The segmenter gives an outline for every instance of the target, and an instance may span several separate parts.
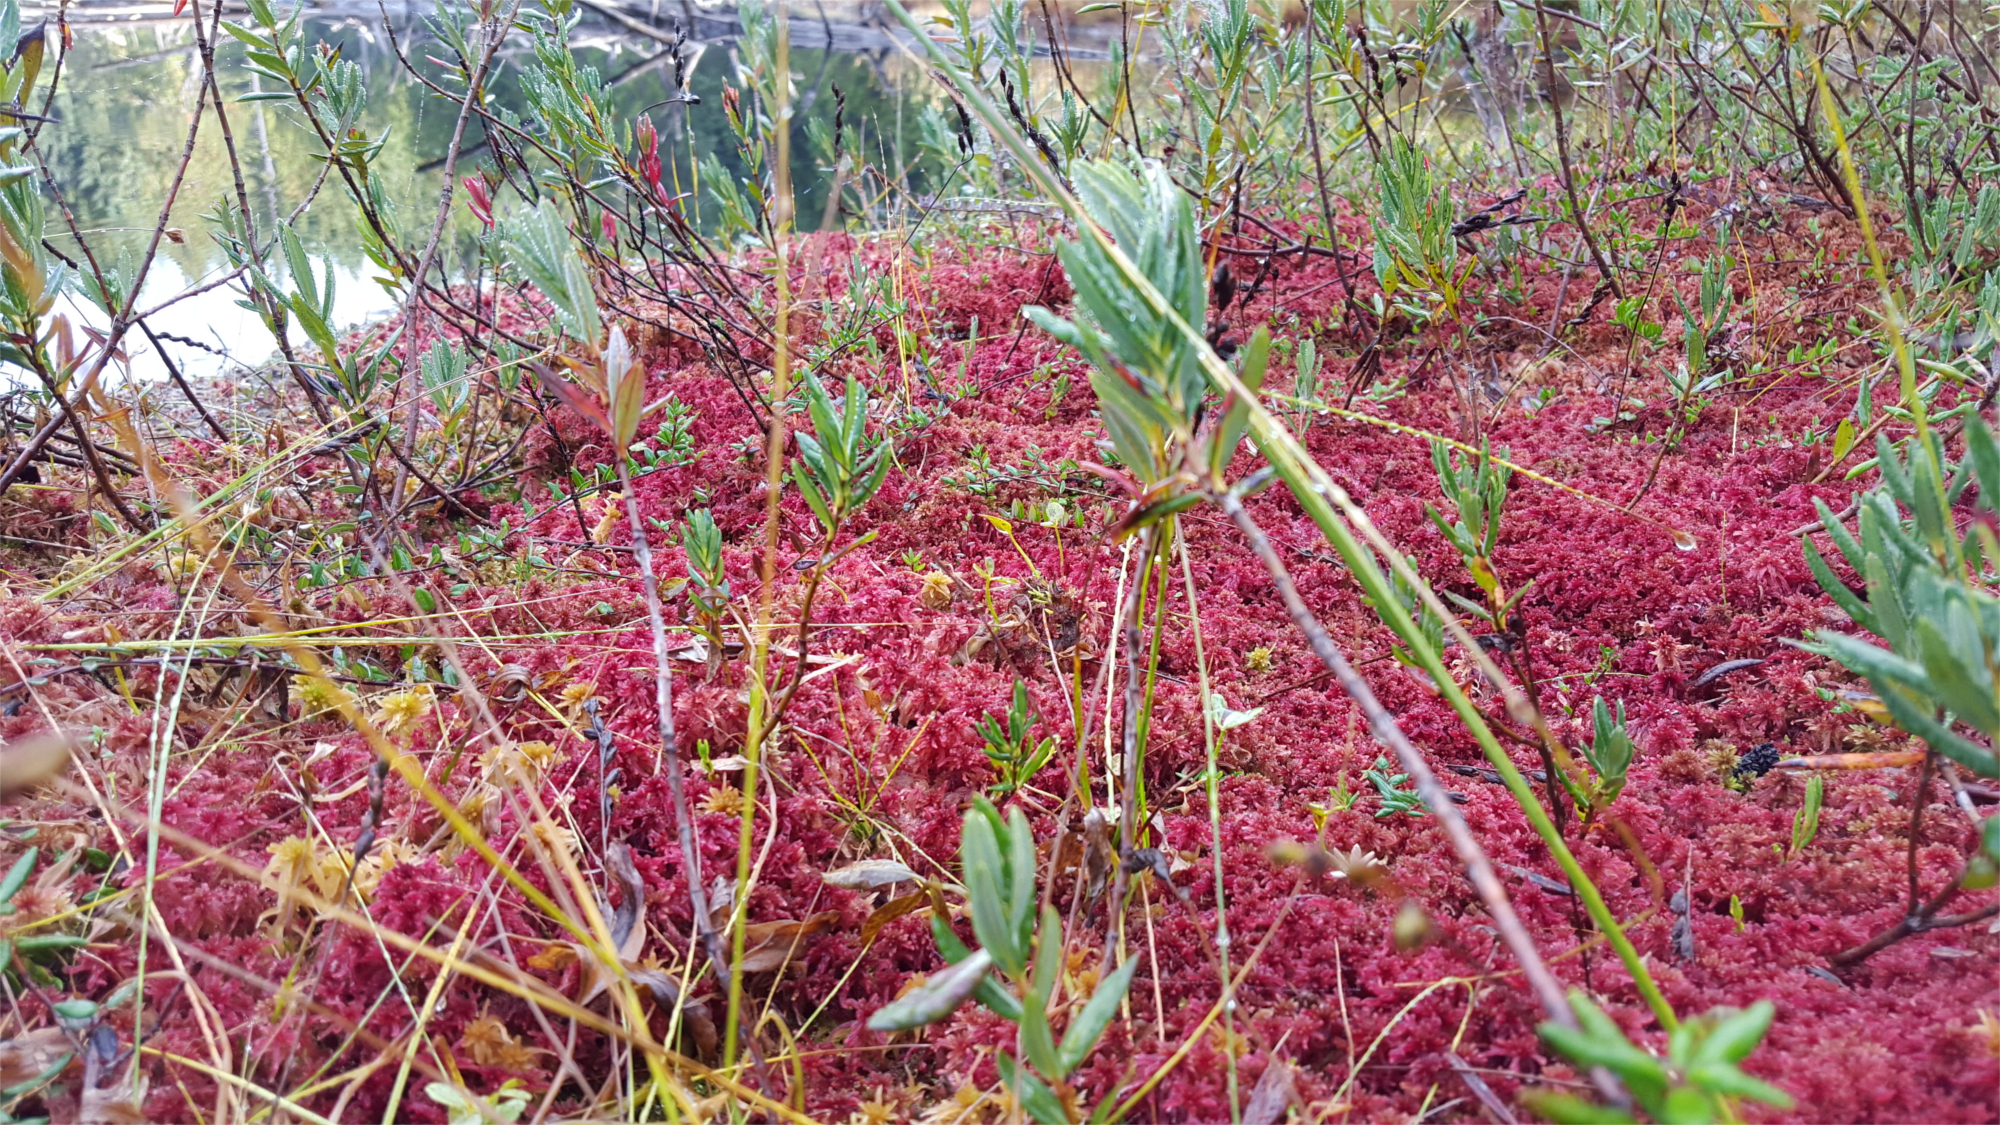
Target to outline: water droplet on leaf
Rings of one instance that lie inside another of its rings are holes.
[[[1675,546],[1681,551],[1692,551],[1697,547],[1698,542],[1695,536],[1685,531],[1676,529],[1671,532]]]

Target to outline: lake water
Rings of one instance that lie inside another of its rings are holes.
[[[184,20],[77,25],[51,123],[41,136],[67,203],[101,262],[142,253],[183,148],[201,77],[194,39]],[[388,139],[374,163],[419,247],[433,217],[457,103],[434,96],[409,79],[376,18],[309,22],[309,30],[361,66],[370,98],[363,120],[373,135],[386,128]],[[673,95],[673,73],[656,41],[623,32],[594,31],[579,29],[580,55],[608,78],[613,113],[629,121],[648,106],[660,128],[664,158],[685,160],[688,132],[696,150],[738,167],[719,96],[731,69],[729,42],[713,42],[701,51],[690,82],[701,106],[656,108]],[[867,117],[913,152],[917,112],[932,93],[895,50],[879,47],[860,51],[794,50],[794,69],[801,98],[813,99],[799,115],[793,153],[810,153],[805,127],[811,116],[832,114],[835,88],[844,96],[849,124]],[[263,231],[303,200],[320,170],[317,141],[287,102],[231,103],[230,120],[253,208]],[[141,302],[149,306],[227,270],[207,215],[235,195],[234,178],[211,114],[170,216],[183,241],[161,245]],[[229,286],[184,300],[152,321],[155,330],[179,338],[164,344],[181,370],[206,375],[254,368],[275,350],[265,327]],[[337,186],[328,186],[295,227],[309,252],[335,265],[335,318],[340,326],[358,325],[393,309],[360,245],[354,209]],[[226,98],[259,92],[258,79],[241,66],[241,45],[224,35],[217,66]],[[445,254],[448,268],[470,259],[480,227],[466,211],[460,191]],[[823,171],[795,155],[801,223],[809,226],[822,211]],[[135,378],[163,377],[161,359],[136,332],[128,343]],[[501,105],[519,106],[516,65],[533,57],[515,53],[493,90]],[[50,242],[74,258],[76,245],[51,207]],[[459,164],[463,174],[482,163],[475,124]],[[105,319],[90,303],[72,295],[72,316],[88,324]],[[398,19],[397,36],[419,61],[427,46]]]

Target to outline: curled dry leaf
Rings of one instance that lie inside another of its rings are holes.
[[[744,972],[762,972],[778,970],[792,958],[806,936],[827,928],[840,920],[839,911],[825,911],[801,920],[786,919],[746,925],[744,933],[744,953],[741,967]]]
[[[500,702],[517,702],[524,698],[532,683],[532,672],[521,664],[509,663],[502,665],[489,681],[488,690],[490,697]]]
[[[710,1008],[705,1001],[694,999],[683,1000],[678,980],[658,964],[626,965],[626,971],[632,981],[648,990],[657,1006],[664,1010],[672,1010],[678,1003],[688,1032],[693,1038],[702,1057],[713,1057],[719,1041],[717,1030]]]
[[[1759,666],[1765,663],[1764,659],[1746,658],[1726,661],[1715,665],[1705,670],[1688,685],[1697,689],[1733,672]]]
[[[1124,870],[1129,874],[1151,873],[1167,890],[1185,903],[1191,896],[1186,888],[1175,883],[1172,878],[1173,870],[1168,857],[1159,848],[1139,848],[1129,853],[1123,863]]]
[[[71,739],[64,735],[52,733],[27,737],[0,749],[0,799],[9,798],[50,781],[62,771],[68,763],[72,749]]]
[[[620,886],[622,902],[611,918],[612,935],[621,957],[630,960],[637,959],[643,950],[646,936],[643,915],[645,894],[643,880],[638,872],[629,847],[621,842],[610,846],[607,867]]]
[[[544,971],[558,971],[579,960],[575,946],[565,941],[554,941],[544,946],[539,952],[529,959],[529,967]]]
[[[1113,868],[1116,852],[1111,840],[1111,826],[1115,818],[1104,809],[1093,807],[1086,815],[1083,822],[1085,842],[1084,862],[1087,881],[1087,896],[1093,900],[1102,893]]]
[[[612,844],[607,857],[607,869],[620,886],[621,902],[615,912],[600,899],[599,908],[609,925],[621,966],[629,972],[637,963],[646,943],[646,928],[643,915],[644,886],[627,844]],[[585,955],[586,974],[593,979],[579,1002],[587,1003],[606,990],[614,977],[610,972],[602,971]]]
[[[73,1052],[70,1039],[60,1028],[48,1027],[33,1030],[0,1042],[0,1087],[12,1087],[35,1080],[65,1062]]]
[[[1567,884],[1528,869],[1513,865],[1507,865],[1509,870],[1531,884],[1548,893],[1566,897],[1574,897],[1574,891]]]
[[[896,883],[920,881],[916,873],[902,863],[893,860],[869,859],[859,861],[827,873],[823,877],[824,881],[832,886],[859,891]]]
[[[706,664],[712,656],[710,643],[702,637],[693,637],[686,642],[670,649],[668,654],[670,659],[691,663]],[[724,646],[725,651],[733,652],[740,649],[740,644]]]
[[[1307,1108],[1295,1085],[1293,1071],[1290,1064],[1274,1056],[1269,1059],[1242,1112],[1243,1125],[1276,1125],[1286,1119],[1288,1109],[1295,1106],[1304,1114]]]
[[[761,972],[779,969],[791,959],[803,938],[839,922],[839,911],[824,911],[803,920],[785,919],[749,924],[744,927],[744,955],[742,966],[744,972]],[[736,888],[734,881],[718,876],[711,885],[709,895],[710,924],[721,934],[726,945],[732,942]]]
[[[872,943],[882,928],[890,922],[924,908],[929,904],[931,893],[927,890],[920,890],[914,893],[894,898],[878,907],[871,913],[864,923],[861,934],[864,945]]]

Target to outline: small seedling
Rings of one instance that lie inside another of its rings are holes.
[[[1004,796],[1019,791],[1049,760],[1058,745],[1053,735],[1038,739],[1029,738],[1028,733],[1039,720],[1030,707],[1024,682],[1017,677],[1005,726],[991,713],[982,717],[975,728],[985,741],[983,751],[995,769],[996,779],[991,789],[995,796]]]
[[[945,1019],[970,998],[1018,1027],[1017,1056],[1002,1049],[994,1057],[1002,1080],[1028,1118],[1043,1125],[1067,1125],[1076,1094],[1063,1080],[1089,1057],[1125,997],[1139,958],[1129,958],[1102,979],[1058,1040],[1051,1027],[1051,1001],[1063,969],[1065,940],[1061,914],[1045,904],[1037,921],[1036,852],[1029,823],[1017,807],[1004,822],[992,804],[977,798],[965,817],[960,853],[970,917],[981,949],[969,950],[942,913],[932,913],[932,935],[949,968],[877,1011],[867,1021],[871,1031],[905,1031]]]
[[[1343,768],[1338,777],[1337,785],[1330,788],[1327,802],[1323,804],[1309,802],[1306,806],[1314,821],[1316,833],[1323,833],[1326,822],[1332,813],[1350,810],[1361,794],[1348,786],[1348,773]]]
[[[1593,740],[1583,748],[1583,753],[1595,776],[1588,789],[1566,774],[1559,775],[1582,811],[1588,816],[1610,805],[1622,792],[1634,754],[1634,744],[1627,727],[1622,701],[1614,714],[1599,696],[1593,704]]]
[[[722,536],[709,511],[702,509],[689,513],[682,537],[682,544],[686,553],[689,573],[687,588],[691,603],[699,615],[711,619],[720,616],[726,608],[730,597],[730,588],[722,553]]]
[[[1227,732],[1252,721],[1265,709],[1257,706],[1246,711],[1233,710],[1228,704],[1225,697],[1220,692],[1211,692],[1208,698],[1208,716],[1220,731]]]
[[[1302,435],[1309,427],[1313,417],[1313,406],[1319,402],[1321,390],[1320,383],[1320,363],[1314,339],[1309,336],[1301,340],[1297,354],[1297,365],[1294,386],[1294,398],[1300,403],[1297,418],[1297,426]]]
[[[484,1096],[464,1092],[449,1083],[436,1082],[426,1085],[426,1096],[447,1110],[450,1125],[478,1125],[491,1122],[510,1123],[518,1120],[534,1099],[518,1079],[507,1079],[494,1094]]]
[[[1335,811],[1345,811],[1352,808],[1361,795],[1358,791],[1349,788],[1347,771],[1343,769],[1338,776],[1336,786],[1329,791],[1329,802]]]
[[[847,379],[843,401],[838,406],[816,375],[805,379],[805,398],[814,433],[795,432],[799,455],[791,467],[794,481],[830,541],[848,516],[861,509],[881,486],[890,465],[890,443],[871,439],[866,431],[869,394],[853,376]]]
[[[1492,449],[1483,445],[1478,456],[1461,462],[1444,442],[1432,441],[1432,462],[1445,498],[1451,504],[1458,519],[1449,522],[1437,508],[1425,503],[1425,515],[1468,562],[1487,559],[1495,548],[1512,472],[1504,462],[1506,449],[1499,450],[1500,463],[1496,463]],[[1489,588],[1479,566],[1472,568],[1483,589]]]
[[[1817,834],[1825,780],[1816,774],[1807,783],[1802,807],[1795,813],[1792,829],[1791,846],[1786,859],[1796,858],[1813,840]]]
[[[1421,799],[1415,790],[1402,788],[1410,781],[1407,774],[1388,774],[1389,765],[1385,757],[1378,756],[1370,769],[1364,772],[1364,777],[1374,785],[1382,804],[1375,814],[1379,819],[1400,813],[1412,816],[1426,816]]]

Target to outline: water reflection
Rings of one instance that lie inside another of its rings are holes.
[[[141,257],[183,150],[201,76],[193,35],[184,21],[78,26],[44,143],[66,205],[99,263]],[[358,21],[308,21],[309,31],[361,66],[369,98],[364,121],[372,135],[388,134],[370,173],[382,176],[403,225],[419,243],[434,214],[442,168],[458,106],[412,81],[379,25]],[[663,156],[688,183],[689,151],[718,157],[733,175],[743,170],[719,105],[731,68],[729,43],[710,45],[694,61],[690,86],[701,106],[672,105],[674,70],[655,41],[601,35],[578,53],[606,77],[613,116],[628,121],[649,108],[660,126]],[[811,119],[832,116],[837,89],[849,125],[866,120],[871,146],[905,167],[914,159],[919,111],[934,96],[922,78],[891,47],[858,51],[796,50],[793,63],[800,96],[793,152],[809,156]],[[258,77],[243,67],[241,45],[224,35],[218,51],[218,69],[245,191],[262,230],[293,212],[321,177],[320,145],[302,118],[283,102],[235,101],[262,91]],[[140,304],[153,305],[227,269],[207,216],[235,205],[236,175],[212,113],[204,123],[168,223],[178,237],[162,245]],[[274,349],[262,324],[226,287],[179,302],[152,322],[185,372],[214,373],[257,364]],[[394,306],[361,248],[356,215],[335,178],[294,225],[307,249],[336,265],[336,324],[349,327],[383,315]],[[824,209],[827,173],[808,157],[795,162],[801,225],[814,226]],[[478,224],[459,206],[452,218],[445,250],[446,267],[457,271],[475,258]],[[517,54],[492,86],[495,102],[520,108],[517,66],[533,59]],[[135,376],[163,375],[159,357],[136,335],[129,345]],[[53,207],[49,241],[76,258],[77,242]],[[427,47],[399,19],[396,34],[420,67]],[[459,170],[469,172],[483,160],[475,126]],[[103,323],[102,313],[75,297],[73,316],[86,323]]]

